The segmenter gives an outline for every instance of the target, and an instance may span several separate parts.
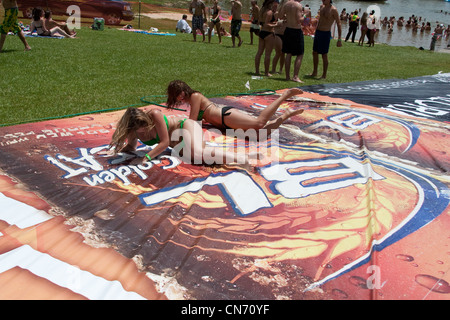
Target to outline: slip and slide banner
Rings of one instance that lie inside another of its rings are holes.
[[[225,148],[229,152],[266,149],[272,156],[260,160],[251,168],[231,166],[189,164],[172,155],[169,150],[149,163],[139,164],[132,160],[143,155],[151,148],[141,144],[135,154],[105,155],[117,121],[125,110],[0,128],[0,299],[209,299],[257,300],[320,299],[450,299],[450,155],[450,127],[448,123],[450,108],[450,75],[440,74],[422,78],[302,88],[309,92],[281,104],[278,115],[289,109],[304,109],[303,113],[292,118],[267,140],[255,142],[220,133],[204,125],[205,137],[209,146]],[[232,106],[256,115],[280,94],[282,90],[275,94],[231,96],[211,99],[218,104]],[[168,116],[183,113],[147,105],[141,109],[159,108]]]

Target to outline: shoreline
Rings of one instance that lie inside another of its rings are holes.
[[[180,8],[161,6],[150,4],[141,4],[141,16],[156,20],[163,20],[178,21],[184,13],[188,15],[187,22],[192,22],[192,14],[190,14],[187,8]],[[399,46],[400,47],[409,47],[409,46],[417,48],[419,50],[421,46],[426,51],[430,51],[430,46],[431,36],[427,43],[420,45],[413,43],[403,43],[395,44],[379,41],[380,33],[378,33],[375,45],[376,44],[382,44],[393,47]],[[445,43],[449,39],[441,39],[442,43],[436,44],[435,52],[450,53],[450,50],[447,49]],[[342,38],[345,39],[349,25],[345,22],[341,22],[342,26]],[[248,15],[243,14],[243,20],[242,25],[248,27],[251,23],[246,19]],[[225,18],[224,23],[229,23],[231,20]],[[360,33],[358,28],[358,32],[356,38],[359,40]],[[135,12],[136,19],[139,17],[139,12]],[[381,28],[379,32],[385,32],[384,28]],[[382,34],[381,37],[387,37],[387,34]],[[226,14],[223,16],[228,16],[228,12],[225,9]],[[138,4],[137,2],[129,2],[131,3]]]

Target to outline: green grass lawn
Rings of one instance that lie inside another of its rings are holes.
[[[107,109],[119,108],[140,103],[141,97],[165,95],[166,86],[171,80],[182,79],[198,90],[209,96],[246,92],[245,83],[250,82],[251,90],[268,89],[274,90],[297,86],[294,82],[284,81],[284,74],[258,80],[250,79],[254,72],[254,61],[257,45],[249,46],[249,33],[245,27],[241,33],[245,43],[239,48],[231,48],[231,38],[225,38],[220,46],[217,37],[213,37],[211,44],[192,41],[192,35],[178,34],[174,36],[152,36],[117,30],[117,27],[108,27],[103,31],[92,31],[85,23],[75,39],[57,39],[26,38],[32,48],[32,52],[23,52],[23,46],[18,37],[8,36],[4,48],[5,52],[0,54],[0,124],[4,125]],[[328,78],[324,81],[303,78],[312,71],[312,39],[305,36],[305,54],[300,73],[306,85],[325,83],[338,83],[378,79],[401,78],[435,74],[439,71],[450,72],[450,54],[422,51],[412,47],[390,47],[386,45],[377,45],[373,48],[359,47],[355,44],[345,43],[339,49],[332,40]],[[157,21],[142,17],[141,28],[157,27],[162,31],[174,32],[176,22],[167,20]],[[152,101],[161,101],[162,97],[147,97]],[[137,19],[131,23],[137,28]]]

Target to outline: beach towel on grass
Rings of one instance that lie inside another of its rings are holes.
[[[37,32],[30,33],[32,32],[24,32],[24,35],[27,37],[43,38],[60,39],[64,39],[64,36],[41,36],[36,33]]]
[[[151,30],[153,29],[146,31],[148,30],[132,29],[122,28],[118,30],[127,31],[129,31],[137,33],[140,33],[148,35],[152,35],[167,36],[174,36],[177,34],[165,32],[159,32],[158,29]]]

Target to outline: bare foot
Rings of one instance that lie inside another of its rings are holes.
[[[293,80],[292,81],[299,83],[305,83],[297,77],[295,77],[291,79]]]

